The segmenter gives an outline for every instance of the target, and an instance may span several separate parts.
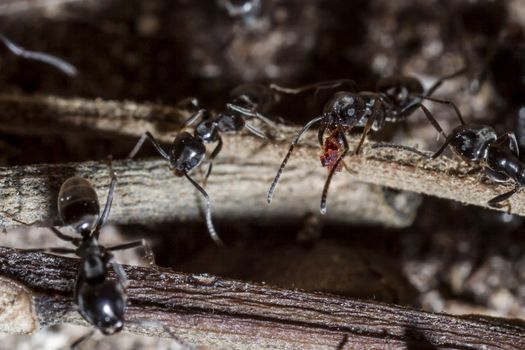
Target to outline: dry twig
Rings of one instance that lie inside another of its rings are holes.
[[[400,307],[327,295],[279,289],[205,275],[192,275],[156,272],[149,269],[125,266],[125,270],[130,278],[128,320],[140,318],[160,320],[189,342],[214,349],[386,349],[410,349],[414,348],[457,349],[475,348],[480,349],[523,349],[525,345],[525,326],[524,322],[472,316],[460,317],[416,311]],[[71,295],[79,260],[36,253],[0,248],[1,304],[10,306],[0,308],[3,332],[31,332],[41,327],[62,322],[84,323],[76,312],[71,310],[72,300]],[[163,333],[160,328],[128,328],[132,332],[156,335]]]

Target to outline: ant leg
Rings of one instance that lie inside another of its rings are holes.
[[[108,194],[103,212],[102,213],[93,232],[94,232],[98,239],[98,232],[103,225],[107,222],[112,204],[114,193],[117,183],[117,178],[113,170],[112,165],[112,157],[108,155],[108,166],[111,180],[110,182]]]
[[[324,125],[318,130],[318,141],[321,148],[325,147],[324,146],[324,135],[326,131],[327,127],[328,126]]]
[[[56,68],[61,71],[65,74],[69,76],[77,76],[77,69],[71,64],[62,59],[52,55],[40,52],[32,51],[27,50],[15,44],[2,34],[0,34],[0,39],[9,51],[16,55],[24,58],[38,61],[43,62]]]
[[[91,338],[94,334],[96,330],[97,329],[93,328],[87,333],[82,336],[73,342],[70,347],[71,350],[77,349],[78,346],[82,343],[86,341]]]
[[[150,246],[146,240],[142,239],[143,240],[134,241],[114,246],[107,248],[108,251],[114,251],[125,250],[134,248],[138,247],[142,247],[144,250],[144,257],[147,262],[148,262],[150,266],[154,267],[156,266],[154,254]]]
[[[196,350],[196,348],[183,340],[174,333],[163,323],[159,321],[140,319],[133,320],[129,320],[128,323],[131,324],[135,324],[139,326],[148,327],[159,327],[163,329],[167,333],[178,343],[178,348],[184,350]]]
[[[203,182],[203,187],[207,187],[207,180],[211,173],[213,164],[213,161],[220,152],[222,148],[223,144],[222,138],[221,138],[219,134],[218,139],[218,143],[217,145],[212,152],[209,159],[209,164],[208,169]]]
[[[437,121],[433,116],[431,113],[422,103],[418,102],[407,107],[400,112],[400,114],[404,115],[408,115],[410,114],[418,108],[421,108],[425,114],[427,118],[433,126],[440,134],[446,138],[447,136]]]
[[[224,246],[224,244],[217,233],[213,224],[211,212],[211,205],[210,201],[209,196],[205,190],[197,183],[184,171],[184,175],[190,182],[203,196],[205,200],[206,208],[206,223],[209,233],[211,237],[218,246]]]
[[[419,155],[425,158],[431,158],[430,156],[422,152],[416,148],[403,145],[384,143],[379,143],[372,145],[371,149],[386,148],[399,149],[411,152]]]
[[[129,159],[134,158],[143,145],[146,139],[149,139],[150,141],[162,157],[166,159],[167,160],[169,160],[169,155],[164,150],[161,145],[160,145],[149,131],[148,131],[143,134],[127,157]]]
[[[509,202],[505,206],[499,203],[507,200],[513,195],[521,188],[520,186],[516,186],[516,187],[509,191],[505,193],[499,195],[493,198],[487,202],[487,206],[494,208],[501,208],[507,206],[508,208],[509,214],[511,209],[510,204]]]
[[[453,134],[452,134],[448,136],[443,144],[431,157],[431,159],[435,159],[439,157],[444,151],[446,149],[453,139],[455,135]]]
[[[245,128],[253,134],[261,138],[266,139],[267,137],[264,133],[257,128],[252,125],[248,123],[245,123]]]
[[[129,283],[128,277],[121,264],[119,264],[111,253],[107,253],[108,255],[108,261],[111,265],[118,278],[119,282],[123,285],[124,289],[126,289]]]
[[[185,121],[183,123],[181,126],[180,130],[184,129],[183,128],[191,126],[201,120],[205,118],[208,113],[208,111],[204,109],[201,109],[192,115]]]
[[[449,80],[457,77],[467,72],[469,68],[468,65],[464,67],[455,72],[454,72],[439,79],[424,93],[424,97],[428,97],[432,95],[446,80]]]
[[[26,252],[41,253],[47,253],[66,254],[75,254],[76,250],[74,249],[58,247],[53,247],[49,248],[43,248],[27,249],[23,250]]]
[[[270,84],[270,89],[278,92],[287,94],[296,95],[312,89],[316,90],[315,94],[317,94],[320,90],[337,88],[347,83],[351,88],[352,92],[357,90],[357,85],[354,80],[348,79],[338,79],[334,80],[325,81],[309,84],[296,88],[289,88],[280,86],[276,84]]]
[[[456,105],[456,104],[451,101],[449,101],[438,99],[432,97],[422,96],[417,96],[420,97],[422,99],[431,101],[433,102],[445,104],[451,106],[454,110],[458,118],[458,119],[462,125],[465,125],[462,115],[459,109]]]
[[[54,227],[48,227],[57,237],[65,241],[71,242],[77,245],[78,239],[74,237],[64,234],[56,228]]]
[[[519,148],[517,140],[514,132],[508,132],[504,134],[500,136],[499,136],[493,144],[496,145],[503,145],[508,147],[512,152],[515,156],[519,157]]]
[[[294,148],[298,143],[303,134],[314,124],[320,121],[324,118],[324,114],[320,116],[313,119],[304,126],[299,132],[293,141],[285,157],[282,162],[272,183],[269,189],[267,196],[267,201],[269,205],[272,200],[273,194],[279,181],[283,171],[292,153]]]
[[[226,106],[228,110],[237,112],[243,115],[251,117],[257,118],[268,125],[275,128],[276,124],[274,122],[260,113],[250,109],[239,106],[234,104],[228,103]]]
[[[374,104],[372,112],[368,118],[367,122],[366,123],[360,140],[354,152],[353,151],[353,155],[355,155],[359,154],[361,148],[367,135],[370,131],[373,124],[375,120],[375,116],[379,115],[380,109],[381,107],[382,109],[382,103],[377,102],[377,99]]]
[[[341,130],[340,132],[343,133],[343,138],[344,150],[339,156],[334,165],[330,171],[325,183],[322,194],[320,207],[320,211],[323,216],[326,212],[326,203],[328,192],[328,191],[331,181],[332,178],[335,173],[335,171],[338,167],[339,163],[343,160],[344,156],[348,153],[349,149],[349,146],[345,136],[344,135],[344,131]]]

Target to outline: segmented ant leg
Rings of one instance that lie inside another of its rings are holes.
[[[58,247],[52,247],[48,248],[44,248],[28,249],[23,251],[27,252],[40,253],[38,252],[46,253],[67,254],[75,254],[76,250],[74,249]]]
[[[0,39],[9,51],[18,56],[28,59],[39,61],[45,63],[54,67],[61,71],[65,74],[69,76],[77,76],[77,69],[71,64],[62,59],[52,55],[40,52],[32,51],[27,50],[15,44],[2,34],[0,34]]]
[[[145,255],[144,256],[145,260],[150,264],[150,266],[154,267],[156,266],[154,254],[150,246],[146,240],[142,239],[143,240],[134,241],[114,246],[107,248],[108,251],[114,251],[125,250],[134,248],[138,247],[142,247],[144,250]]]
[[[469,67],[465,66],[457,71],[450,74],[446,76],[442,77],[435,82],[434,83],[429,89],[425,91],[424,96],[424,97],[428,97],[432,95],[446,80],[449,80],[457,77],[464,74],[468,71]]]
[[[186,121],[184,121],[180,128],[181,130],[186,127],[191,126],[197,123],[203,119],[208,113],[208,111],[204,109],[201,109],[189,117]]]
[[[108,155],[108,166],[111,180],[110,182],[108,194],[105,206],[101,215],[93,232],[96,238],[98,238],[99,231],[102,226],[106,223],[109,216],[112,204],[114,193],[117,183],[117,178],[113,170],[112,165],[112,157]]]
[[[344,350],[345,346],[348,342],[348,336],[346,333],[338,344],[336,348],[336,350]]]
[[[218,143],[217,145],[212,152],[209,158],[209,164],[208,169],[203,182],[203,187],[207,186],[208,177],[210,176],[212,170],[213,162],[216,157],[220,152],[222,148],[223,144],[222,138],[221,138],[219,134],[218,139]]]
[[[522,186],[517,186],[511,190],[507,192],[497,196],[488,201],[487,204],[489,207],[496,208],[500,208],[507,207],[509,214],[511,210],[511,205],[509,201],[507,204],[500,204],[500,202],[506,201],[513,195],[517,192],[518,192],[521,187]]]
[[[342,153],[341,153],[331,169],[325,183],[322,194],[320,207],[320,211],[323,216],[326,212],[326,204],[328,192],[329,187],[333,176],[340,163],[346,155],[348,153],[349,149],[348,141],[346,140],[346,136],[344,136],[344,130],[339,130],[343,135],[342,140],[343,138],[344,149]]]
[[[161,145],[160,145],[149,131],[148,131],[143,134],[127,157],[129,159],[134,158],[143,145],[146,139],[150,140],[150,141],[162,157],[166,159],[167,160],[169,160],[169,155],[164,150]]]
[[[450,144],[454,137],[454,134],[452,134],[448,136],[443,144],[431,157],[431,159],[435,159],[439,157],[444,151],[448,146]]]
[[[519,157],[519,148],[517,140],[514,132],[508,132],[500,136],[494,141],[493,145],[498,146],[499,146],[503,145],[508,147],[516,157]]]
[[[458,118],[458,119],[462,125],[465,125],[462,115],[459,109],[456,105],[456,104],[451,101],[449,101],[438,99],[431,97],[423,96],[419,95],[418,97],[422,99],[431,101],[433,102],[445,104],[451,106],[454,110]]]
[[[326,125],[322,125],[320,129],[318,131],[318,141],[321,148],[325,147],[324,146],[324,135],[326,131],[327,127]]]
[[[121,264],[120,265],[111,253],[107,253],[108,255],[108,261],[111,265],[119,280],[119,281],[125,289],[126,289],[129,283],[128,277]]]
[[[196,348],[186,342],[178,336],[168,327],[163,323],[159,321],[150,320],[142,319],[131,320],[127,321],[128,324],[134,324],[145,327],[158,327],[162,328],[166,333],[170,335],[170,337],[178,343],[178,348],[184,350],[196,350]]]
[[[211,205],[210,201],[209,196],[205,190],[196,182],[184,171],[184,175],[197,190],[201,193],[205,200],[206,208],[206,223],[209,233],[211,237],[218,246],[224,246],[224,244],[217,233],[213,224],[211,212]]]
[[[267,137],[264,133],[257,128],[252,125],[248,123],[245,123],[245,128],[253,134],[261,138],[266,139]]]
[[[440,134],[441,135],[446,138],[447,136],[437,121],[433,116],[429,110],[423,104],[418,102],[409,106],[402,110],[400,114],[407,115],[411,114],[412,112],[418,108],[421,108],[425,114],[427,118],[433,126]]]
[[[353,153],[355,155],[359,154],[359,152],[365,141],[366,137],[370,131],[371,128],[374,123],[375,118],[373,116],[378,114],[376,113],[372,113],[372,115],[368,117],[368,121],[367,119],[365,126],[365,129],[364,129],[358,144]],[[379,109],[379,107],[378,108],[374,108],[375,110]]]
[[[285,157],[282,162],[272,183],[269,189],[267,196],[267,201],[269,205],[272,200],[273,194],[279,181],[283,171],[292,153],[294,148],[298,143],[303,134],[308,130],[311,126],[320,121],[324,118],[324,114],[320,116],[313,119],[304,126],[299,132],[293,141]]]
[[[226,106],[228,110],[237,112],[243,115],[251,117],[257,118],[268,125],[272,127],[276,127],[276,124],[268,118],[261,114],[253,110],[239,106],[234,104],[228,103]]]
[[[90,339],[94,334],[96,330],[97,329],[93,328],[87,333],[82,336],[73,342],[70,347],[71,350],[75,350],[80,344]]]
[[[71,242],[75,244],[76,246],[78,243],[78,239],[74,237],[64,234],[56,228],[51,226],[52,227],[48,227],[57,237],[65,241]]]
[[[425,158],[430,158],[432,157],[428,155],[415,148],[403,145],[384,143],[380,143],[376,144],[373,144],[371,148],[375,149],[382,148],[386,148],[399,149],[411,152],[419,155]]]
[[[296,88],[289,88],[277,85],[278,84],[270,84],[270,89],[282,93],[288,94],[295,95],[314,89],[316,90],[315,95],[321,90],[329,89],[333,89],[341,86],[347,84],[351,87],[351,91],[357,91],[357,85],[354,80],[348,79],[338,79],[334,80],[325,81],[309,84]]]

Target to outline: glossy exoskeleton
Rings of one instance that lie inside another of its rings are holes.
[[[421,109],[431,123],[441,134],[445,135],[442,129],[430,112],[422,103],[423,100],[428,100],[449,105],[453,108],[462,124],[465,124],[458,109],[452,102],[430,97],[445,80],[453,78],[464,73],[464,68],[452,74],[441,78],[425,91],[418,79],[412,77],[396,76],[381,79],[378,83],[376,92],[362,91],[358,92],[348,91],[337,91],[324,106],[322,114],[309,121],[297,134],[280,166],[268,192],[267,201],[271,203],[274,192],[284,169],[295,146],[305,132],[315,124],[319,123],[318,142],[324,152],[323,157],[331,156],[328,161],[321,159],[323,165],[328,167],[329,173],[325,183],[321,199],[320,210],[323,215],[326,211],[326,199],[332,176],[340,168],[340,164],[345,156],[349,151],[349,146],[345,135],[355,127],[363,127],[364,131],[354,153],[358,154],[366,136],[370,130],[378,131],[386,122],[397,122],[406,119],[417,109]],[[285,93],[296,93],[296,91],[304,91],[305,87],[295,89],[283,88],[272,84],[272,88]],[[326,144],[324,136],[327,131],[330,135],[327,141],[333,143],[330,145]],[[316,88],[315,83],[307,88]],[[338,146],[333,144],[335,140],[339,142]],[[334,159],[334,149],[338,156]]]
[[[263,86],[248,86],[243,86],[235,90],[239,94],[234,97],[231,103],[226,104],[226,110],[215,115],[205,109],[201,109],[194,113],[183,125],[183,129],[175,138],[167,153],[150,132],[144,133],[128,156],[128,158],[133,158],[139,151],[146,139],[150,141],[162,157],[167,160],[171,171],[178,177],[186,177],[190,182],[204,197],[206,204],[206,223],[210,235],[216,244],[222,246],[223,242],[217,233],[212,220],[210,198],[204,188],[211,173],[213,161],[220,152],[223,145],[221,134],[236,133],[245,128],[257,136],[264,138],[264,134],[251,124],[246,122],[246,117],[255,117],[269,124],[273,124],[256,110],[260,106],[270,103],[267,99],[272,96],[265,96],[266,91]],[[206,157],[206,144],[218,142],[210,155],[208,169],[206,173],[203,186],[201,186],[189,176],[189,172],[199,166]],[[184,130],[188,127],[193,127],[193,134]]]
[[[17,45],[10,40],[2,34],[0,34],[0,40],[10,52],[16,55],[24,58],[38,61],[43,62],[56,68],[66,74],[70,76],[74,76],[77,74],[77,70],[74,66],[62,59],[52,55],[41,52],[27,50]]]
[[[72,350],[91,337],[97,329],[106,335],[115,334],[123,329],[125,320],[127,276],[123,269],[116,261],[113,256],[113,251],[135,248],[140,246],[144,247],[147,256],[153,265],[153,256],[149,247],[144,240],[134,241],[110,247],[105,247],[98,242],[101,227],[107,222],[110,211],[117,180],[110,166],[111,179],[108,195],[104,209],[101,214],[97,194],[89,181],[80,177],[72,177],[66,180],[61,186],[58,198],[58,211],[63,224],[72,228],[78,233],[80,237],[74,237],[63,233],[54,227],[50,227],[51,231],[59,238],[75,245],[77,249],[59,248],[31,249],[33,251],[39,251],[66,254],[76,254],[80,259],[80,267],[78,272],[74,290],[74,300],[82,317],[95,328],[74,342],[71,346]],[[118,276],[117,280],[108,278],[110,266]]]
[[[481,167],[489,179],[499,182],[513,181],[515,185],[513,189],[507,192],[490,199],[487,204],[492,207],[499,208],[503,207],[502,202],[507,200],[520,189],[525,186],[525,164],[519,158],[519,148],[514,133],[510,132],[498,136],[496,132],[492,127],[485,125],[476,125],[469,124],[465,125],[461,125],[454,129],[451,134],[447,137],[445,142],[430,158],[434,159],[440,156],[449,145],[462,159],[471,164]],[[428,157],[427,155],[419,151],[409,147],[384,144],[378,144],[373,148],[382,148],[386,147],[401,148],[418,153],[419,154]]]

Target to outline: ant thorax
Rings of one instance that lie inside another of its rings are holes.
[[[78,254],[81,259],[80,275],[89,283],[99,283],[107,277],[108,273],[107,263],[109,259],[103,247],[98,244],[97,240],[93,237],[88,237],[90,238],[84,239],[78,249]]]

